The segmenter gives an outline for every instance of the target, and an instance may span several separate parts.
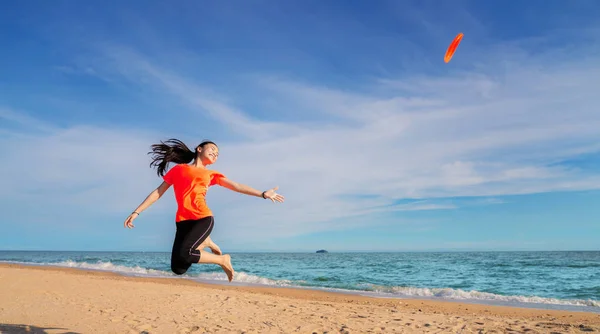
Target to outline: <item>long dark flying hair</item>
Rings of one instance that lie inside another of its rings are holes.
[[[196,157],[196,151],[198,147],[203,147],[207,144],[217,144],[207,139],[197,146],[195,150],[192,150],[186,146],[183,142],[177,139],[167,139],[169,140],[159,142],[161,144],[153,144],[151,147],[152,151],[148,152],[148,154],[152,154],[152,160],[149,167],[157,167],[157,173],[160,177],[164,176],[166,170],[170,162],[178,164],[192,162]]]

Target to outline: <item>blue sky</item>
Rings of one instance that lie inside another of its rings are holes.
[[[174,136],[193,146],[208,137],[220,145],[220,159],[213,167],[234,180],[263,190],[278,185],[287,202],[280,205],[213,187],[207,199],[217,218],[213,238],[225,251],[312,251],[323,248],[333,251],[509,250],[600,250],[600,173],[600,98],[600,26],[596,20],[600,2],[530,1],[526,2],[436,1],[282,1],[177,2],[143,1],[121,2],[29,1],[2,5],[0,12],[0,145],[0,211],[0,249],[170,251],[174,230],[175,202],[171,191],[137,219],[135,230],[123,229],[123,220],[161,181],[149,166],[149,145]],[[450,64],[443,63],[444,53],[455,34],[464,32],[463,40]]]

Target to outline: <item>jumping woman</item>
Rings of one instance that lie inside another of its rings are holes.
[[[269,199],[273,202],[283,202],[285,198],[276,192],[278,187],[262,192],[248,186],[234,182],[217,171],[207,169],[207,166],[215,163],[219,155],[219,149],[213,141],[205,141],[200,144],[192,151],[182,141],[175,139],[171,139],[151,146],[153,157],[149,167],[157,167],[157,173],[164,181],[154,190],[145,199],[127,218],[124,223],[125,228],[134,228],[133,222],[140,214],[160,198],[172,184],[178,208],[175,217],[176,232],[171,255],[171,270],[178,275],[182,275],[190,268],[193,263],[208,263],[220,265],[227,275],[229,282],[233,279],[234,272],[229,254],[223,255],[220,249],[209,237],[214,225],[213,215],[206,203],[205,197],[209,186],[218,185],[243,194]],[[165,174],[170,161],[176,164]],[[203,249],[209,248],[212,254]]]

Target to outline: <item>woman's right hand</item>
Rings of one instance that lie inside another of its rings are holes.
[[[130,214],[126,220],[125,219],[124,226],[126,228],[130,228],[130,229],[134,227],[133,222],[133,220],[135,220],[139,214],[135,213]]]

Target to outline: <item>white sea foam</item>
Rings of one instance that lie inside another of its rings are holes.
[[[236,272],[234,278],[234,282],[257,285],[275,286],[288,287],[293,285],[292,281],[286,280],[274,280],[267,278],[249,274],[242,272]],[[218,272],[213,273],[202,273],[195,275],[191,275],[189,276],[195,280],[206,281],[226,281],[227,277],[224,273]]]
[[[149,269],[138,266],[133,267],[121,265],[116,265],[110,262],[101,262],[91,263],[68,260],[66,261],[47,263],[38,263],[11,261],[0,261],[1,262],[28,265],[48,266],[74,268],[111,272],[129,276],[157,277],[170,278],[176,277],[190,279],[197,281],[227,281],[227,277],[224,272],[198,273],[190,273],[179,276],[169,271]],[[236,272],[234,281],[240,283],[273,286],[291,286],[292,282],[288,280],[274,280],[263,277],[252,275],[242,272]]]
[[[144,268],[139,266],[132,267],[121,265],[116,265],[110,262],[101,262],[101,261],[94,263],[72,261],[72,260],[65,261],[54,263],[43,263],[40,265],[75,268],[104,271],[112,272],[127,275],[135,276],[158,277],[172,277],[174,274],[164,271]]]
[[[404,297],[425,297],[446,299],[459,300],[468,300],[495,301],[507,303],[520,303],[543,304],[555,305],[576,306],[583,306],[600,307],[600,302],[595,300],[571,299],[561,299],[540,297],[536,296],[506,295],[501,295],[473,290],[467,291],[461,289],[443,288],[428,288],[406,287],[375,287],[372,291],[385,294],[391,294]]]

